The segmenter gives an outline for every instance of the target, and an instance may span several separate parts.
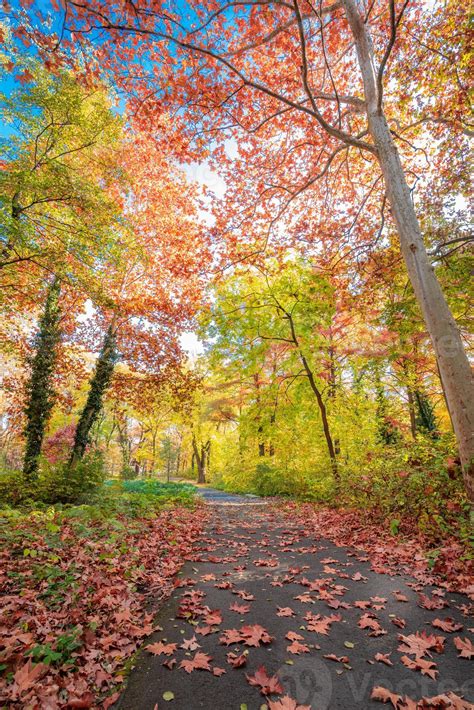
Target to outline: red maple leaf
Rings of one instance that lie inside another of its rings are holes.
[[[156,643],[147,645],[145,648],[151,653],[155,655],[161,655],[163,654],[169,656],[176,650],[178,644],[174,643],[165,644],[161,641]]]
[[[203,618],[206,624],[210,626],[218,625],[222,623],[222,614],[220,610],[213,610],[206,613]]]
[[[444,631],[449,633],[459,631],[463,628],[463,625],[454,621],[454,619],[448,617],[448,618],[442,620],[437,618],[432,621],[431,623],[433,627],[438,628]]]
[[[371,629],[369,636],[374,636],[376,637],[387,633],[380,625],[377,619],[374,614],[370,613],[366,613],[361,616],[358,622],[358,626],[363,629],[367,628]]]
[[[180,662],[179,668],[183,668],[187,673],[191,673],[192,671],[200,669],[203,670],[212,671],[209,664],[212,659],[209,655],[198,651],[192,659],[185,659]]]
[[[376,662],[377,661],[383,663],[389,666],[390,666],[394,665],[390,659],[390,653],[384,654],[380,653],[376,653],[374,657]]]
[[[403,653],[413,654],[418,657],[422,657],[426,654],[431,657],[430,649],[440,653],[444,651],[444,644],[445,638],[443,637],[432,634],[428,634],[424,631],[406,636],[400,634],[398,637],[401,643],[397,649]]]
[[[240,643],[242,640],[242,636],[240,632],[236,629],[227,629],[229,630],[224,630],[223,634],[219,637],[219,641],[221,644],[228,645],[235,643]]]
[[[277,675],[269,676],[264,666],[262,665],[257,670],[253,676],[245,675],[250,685],[260,687],[260,692],[264,695],[283,693],[283,688],[280,683]]]
[[[246,665],[247,661],[247,653],[243,653],[239,655],[229,652],[226,657],[228,662],[232,667],[237,668]]]
[[[372,689],[371,699],[380,701],[384,703],[391,702],[394,708],[397,710],[399,706],[399,703],[403,700],[401,695],[396,694],[385,688],[381,686],[377,686]]]
[[[238,613],[243,614],[247,613],[250,609],[250,605],[245,605],[243,604],[241,605],[236,602],[232,604],[231,604],[229,608],[229,609]]]
[[[440,609],[447,606],[447,602],[443,599],[437,598],[430,598],[420,592],[419,596],[418,605],[423,608],[430,609],[428,610]]]
[[[467,638],[463,639],[460,637],[456,637],[454,640],[454,644],[460,652],[458,657],[471,659],[474,655],[474,646],[471,641]]]
[[[330,660],[343,663],[349,663],[349,658],[346,656],[338,656],[334,654],[327,654],[323,656],[323,657],[329,660]]]
[[[306,653],[310,652],[310,650],[308,646],[304,644],[302,644],[298,641],[296,640],[291,643],[291,644],[287,646],[287,651],[291,652],[290,653],[299,655],[301,653]]]
[[[333,622],[342,620],[341,614],[333,614],[329,616],[321,616],[320,614],[314,615],[309,612],[304,617],[308,622],[307,627],[308,631],[313,631],[324,635],[328,635],[329,630]]]
[[[436,663],[424,659],[417,656],[414,660],[409,658],[409,657],[405,655],[401,657],[401,662],[407,667],[413,670],[420,670],[423,675],[427,675],[433,679],[436,679],[436,675],[438,672],[436,669]]]
[[[180,648],[190,651],[194,651],[201,647],[200,646],[198,642],[197,644],[197,640],[195,634],[191,639],[187,639],[183,640],[183,642],[180,646]]]
[[[266,644],[272,642],[272,637],[268,633],[265,628],[258,624],[243,626],[240,630],[241,637],[243,638],[243,642],[245,645],[258,647],[261,643]]]
[[[28,659],[27,663],[17,669],[14,676],[14,680],[17,694],[20,695],[26,690],[32,687],[38,680],[44,672],[48,670],[48,666],[44,664],[40,663],[33,665],[32,661]]]
[[[278,610],[276,615],[279,617],[291,617],[295,615],[295,612],[289,607],[278,607]]]

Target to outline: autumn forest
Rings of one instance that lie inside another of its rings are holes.
[[[33,710],[68,708],[212,710],[364,710],[387,703],[396,710],[474,707],[474,688],[468,680],[474,649],[473,609],[474,387],[472,376],[472,233],[470,229],[470,140],[473,134],[469,97],[473,53],[465,0],[238,0],[15,0],[0,3],[0,699],[0,707]]]

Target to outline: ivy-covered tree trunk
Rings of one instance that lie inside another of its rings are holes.
[[[438,434],[437,424],[433,406],[427,395],[423,392],[419,390],[415,390],[415,398],[417,409],[417,413],[416,422],[419,429],[430,435],[434,438],[437,438]]]
[[[399,437],[398,431],[393,425],[388,417],[387,404],[384,387],[381,380],[379,363],[374,366],[375,382],[376,416],[377,419],[378,437],[381,442],[386,445],[390,445],[396,443]]]
[[[86,403],[81,413],[76,429],[75,437],[70,459],[70,466],[72,466],[83,457],[88,444],[91,430],[99,415],[102,407],[103,397],[109,385],[117,359],[115,322],[113,321],[109,327],[105,336],[100,354],[91,381]]]
[[[44,311],[39,323],[39,330],[33,346],[34,354],[31,360],[31,374],[27,387],[27,401],[25,412],[27,420],[25,428],[26,445],[24,455],[23,472],[30,477],[34,476],[38,467],[38,459],[40,454],[46,426],[54,401],[54,392],[52,384],[52,380],[57,354],[57,346],[61,336],[60,323],[60,311],[59,300],[61,287],[59,279],[55,277],[48,289]]]

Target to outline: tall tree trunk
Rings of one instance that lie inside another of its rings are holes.
[[[98,417],[102,407],[103,397],[109,385],[117,359],[116,344],[115,317],[108,329],[104,339],[102,348],[91,380],[87,399],[79,419],[76,429],[73,447],[70,458],[70,465],[73,466],[83,457],[89,441],[91,429]]]
[[[205,446],[201,444],[201,450],[200,452],[194,434],[192,438],[192,443],[194,455],[197,466],[198,471],[198,475],[197,482],[201,484],[206,483],[206,454],[207,454]]]
[[[258,373],[254,373],[254,380],[256,391],[256,400],[257,410],[256,421],[258,425],[257,429],[258,437],[258,453],[259,457],[265,457],[265,443],[263,440],[263,427],[261,423],[260,400],[260,385]]]
[[[316,398],[320,413],[322,422],[324,435],[330,459],[332,473],[337,487],[340,485],[340,475],[338,466],[336,450],[333,441],[326,407],[321,392],[318,387],[311,368],[300,346],[293,319],[291,313],[285,312],[285,317],[289,322],[292,341],[298,350],[298,354],[304,369],[311,388]]]
[[[397,228],[401,250],[415,295],[419,304],[432,342],[443,384],[447,403],[458,444],[466,490],[470,501],[474,506],[474,384],[468,359],[464,349],[460,333],[434,272],[427,253],[399,154],[382,108],[382,101],[377,84],[377,72],[374,61],[372,43],[367,26],[354,0],[342,0],[342,5],[353,34],[363,81],[369,131],[377,151],[377,156],[384,178],[387,195]]]
[[[270,434],[269,448],[268,446],[269,452],[269,456],[272,457],[275,455],[275,450],[273,436],[273,429],[275,424],[276,418],[276,414],[277,413],[273,412],[270,417],[270,423],[271,427]],[[276,410],[276,406],[275,404],[275,408]]]
[[[300,350],[300,357],[312,390],[315,395],[318,405],[320,411],[324,434],[330,459],[332,472],[336,483],[338,486],[340,483],[340,476],[338,467],[336,449],[334,445],[330,429],[329,421],[325,404],[320,391],[317,385],[312,371],[305,357]]]
[[[59,279],[55,277],[48,289],[44,311],[39,323],[39,330],[34,343],[34,355],[31,362],[31,375],[27,385],[27,403],[25,409],[25,413],[27,420],[25,428],[26,443],[24,456],[23,471],[28,477],[33,477],[36,473],[46,426],[54,403],[54,391],[51,382],[57,355],[57,346],[61,338],[59,300],[61,287]]]

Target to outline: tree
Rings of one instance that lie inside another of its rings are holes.
[[[0,180],[3,189],[0,201],[2,227],[0,263],[4,299],[1,305],[9,327],[13,321],[36,308],[45,274],[55,274],[48,293],[36,345],[25,413],[27,418],[25,432],[27,437],[24,469],[29,475],[36,470],[46,423],[51,413],[53,402],[51,378],[61,366],[60,358],[65,352],[60,348],[62,336],[70,337],[87,297],[96,298],[101,289],[97,276],[102,264],[115,264],[124,246],[113,236],[119,224],[120,209],[119,186],[123,186],[123,170],[118,161],[121,122],[111,110],[111,103],[103,87],[97,84],[86,89],[66,70],[55,75],[33,58],[21,57],[11,64],[15,71],[24,71],[24,85],[7,97],[1,94],[0,99],[7,121],[14,129],[8,140],[2,139],[6,161]],[[60,295],[64,305],[61,331],[58,325]]]
[[[27,387],[27,402],[25,408],[26,421],[25,431],[26,443],[24,456],[23,471],[29,477],[35,476],[38,466],[38,461],[44,436],[46,425],[54,403],[54,392],[51,382],[51,377],[56,363],[57,347],[61,335],[60,326],[60,317],[61,313],[59,304],[60,290],[60,281],[55,277],[48,287],[44,311],[39,323],[39,330],[33,345],[33,353],[31,368],[31,374]]]
[[[89,442],[91,430],[99,415],[102,408],[104,395],[110,383],[115,363],[117,359],[116,344],[116,334],[113,321],[107,331],[101,351],[96,363],[94,373],[91,379],[87,400],[81,413],[75,432],[74,440],[70,457],[70,465],[74,466],[77,461],[83,457]]]
[[[196,191],[169,159],[165,146],[165,136],[153,137],[130,131],[122,157],[124,170],[128,176],[126,202],[130,205],[124,212],[120,234],[125,233],[127,247],[118,263],[103,262],[103,287],[96,300],[97,308],[91,319],[98,327],[94,331],[104,333],[101,349],[85,406],[80,415],[71,463],[83,456],[89,440],[89,434],[100,413],[103,397],[112,380],[115,365],[120,360],[136,373],[153,373],[158,376],[162,370],[178,365],[182,359],[179,338],[183,330],[190,327],[201,296],[202,280],[201,271],[208,253],[204,236],[195,213]]]
[[[13,61],[9,58],[11,70],[19,72],[24,84],[7,96],[0,94],[0,104],[11,134],[1,139],[4,166],[0,177],[1,195],[0,201],[1,237],[0,267],[3,278],[18,276],[18,268],[27,266],[30,277],[37,271],[55,274],[89,293],[92,285],[94,269],[99,258],[111,258],[117,246],[113,229],[120,215],[120,206],[107,189],[114,183],[123,182],[116,154],[121,133],[121,121],[113,112],[111,102],[103,86],[96,84],[85,89],[70,72],[62,71],[57,75],[47,70],[38,60],[20,57]]]
[[[202,146],[202,130],[212,131],[215,138],[224,129],[216,155],[223,159],[223,143],[230,135],[246,130],[240,161],[255,184],[250,196],[255,196],[253,207],[237,209],[249,222],[258,205],[271,229],[297,196],[331,175],[355,197],[354,179],[341,177],[341,171],[350,161],[370,177],[355,216],[380,192],[381,177],[386,188],[381,202],[383,214],[386,199],[390,206],[406,268],[432,342],[459,447],[468,495],[474,502],[474,384],[461,337],[428,257],[409,184],[410,162],[400,151],[412,135],[430,138],[430,124],[450,130],[454,140],[462,137],[465,125],[455,102],[439,107],[445,113],[433,117],[431,97],[425,93],[414,123],[407,102],[407,84],[397,85],[394,79],[412,51],[411,32],[422,33],[420,43],[425,49],[431,39],[439,43],[439,17],[430,18],[430,11],[421,3],[399,5],[393,0],[386,6],[377,1],[363,9],[353,0],[342,0],[319,7],[297,0],[291,3],[267,2],[260,4],[251,1],[214,7],[190,5],[175,17],[159,8],[150,13],[147,4],[94,4],[65,0],[67,15],[64,28],[86,37],[93,27],[108,32],[108,40],[101,35],[97,50],[122,84],[131,87],[119,69],[124,55],[134,59],[129,37],[138,35],[147,40],[152,68],[140,66],[131,83],[138,93],[137,110],[150,95],[150,75],[153,94],[159,87],[162,100],[188,109],[183,112],[190,134],[196,136],[196,121],[204,125],[195,144]],[[153,111],[161,118],[161,103],[152,99],[141,115],[148,122]],[[259,130],[267,138],[268,162],[260,150]],[[424,69],[421,60],[411,86],[424,87],[420,76]],[[446,82],[456,76],[444,63],[442,73]],[[252,170],[246,160],[258,154],[263,156]],[[400,95],[405,99],[404,110],[400,113]],[[367,168],[359,158],[364,153]],[[455,98],[465,100],[462,91]],[[306,160],[300,160],[308,146]],[[456,12],[450,3],[448,13]],[[462,47],[455,58],[460,61]],[[266,182],[264,172],[272,174]]]
[[[326,337],[334,310],[333,293],[330,283],[312,270],[297,263],[292,264],[286,263],[280,273],[281,265],[270,265],[265,269],[254,270],[243,276],[237,276],[219,295],[210,315],[209,337],[218,339],[213,348],[221,347],[227,357],[230,350],[238,353],[242,348],[254,350],[254,358],[259,353],[263,361],[278,350],[278,364],[274,369],[283,370],[285,379],[305,378],[315,398],[321,419],[322,430],[334,479],[338,485],[340,481],[335,440],[332,432],[328,406],[333,393],[334,383],[331,379],[331,365],[327,373],[326,351],[334,355],[331,342],[327,346]],[[264,456],[265,450],[262,441],[260,390],[257,386],[257,419],[259,439],[259,453]],[[259,376],[256,372],[253,378],[258,380]]]

